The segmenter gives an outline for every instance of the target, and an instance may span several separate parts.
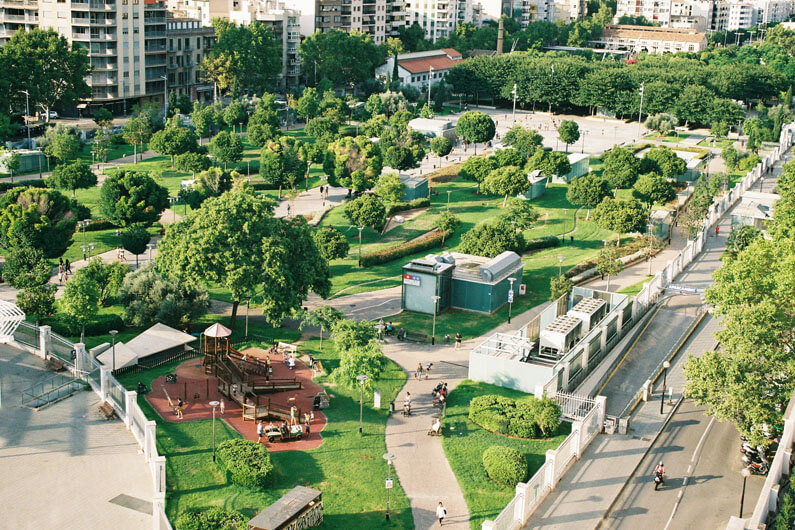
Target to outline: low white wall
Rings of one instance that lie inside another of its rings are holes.
[[[479,354],[472,352],[470,356],[468,376],[470,380],[483,382],[517,390],[531,394],[535,392],[536,386],[545,384],[553,376],[553,368],[536,364],[521,362],[511,359]]]

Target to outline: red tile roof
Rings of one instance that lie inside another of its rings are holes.
[[[456,50],[451,48],[446,48],[441,50],[454,59],[457,58],[462,58],[462,54]]]
[[[442,55],[402,60],[398,61],[399,66],[413,74],[428,72],[430,67],[435,71],[446,70],[451,68],[461,60],[461,53],[455,52],[457,55],[454,59],[446,55]]]

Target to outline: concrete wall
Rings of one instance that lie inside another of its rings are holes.
[[[434,303],[432,297],[436,295],[436,275],[412,271],[404,271],[404,274],[411,274],[420,278],[420,286],[406,284],[404,279],[403,288],[403,309],[429,314],[433,314],[434,310]],[[439,309],[443,309],[441,303]]]
[[[518,362],[514,360],[486,355],[471,353],[468,374],[469,379],[496,385],[532,394],[535,390],[536,386],[545,384],[553,375],[553,367],[535,364]]]

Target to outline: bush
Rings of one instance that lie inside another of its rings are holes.
[[[4,192],[16,187],[29,187],[46,188],[47,186],[44,180],[34,179],[36,180],[29,180],[13,182],[0,182],[0,192]]]
[[[386,213],[387,217],[391,217],[397,212],[409,210],[417,208],[428,207],[430,206],[430,199],[426,198],[420,198],[407,202],[399,202],[390,204],[387,208]]]
[[[238,439],[223,441],[218,447],[217,452],[219,464],[231,474],[231,481],[238,485],[250,488],[259,488],[264,486],[269,475],[273,469],[269,454],[263,445],[253,441]]]
[[[245,530],[247,519],[243,514],[237,511],[218,507],[214,507],[206,510],[199,511],[193,510],[182,513],[177,519],[176,524],[176,530]]]
[[[513,487],[518,483],[524,480],[527,475],[527,463],[523,455],[514,449],[502,446],[491,446],[484,451],[482,461],[487,474],[494,481],[504,486]]]
[[[105,335],[111,330],[116,330],[120,331],[125,329],[125,325],[121,317],[116,314],[97,314],[92,321],[86,323],[85,330],[85,335],[90,336]],[[63,313],[57,313],[51,317],[43,318],[40,324],[51,326],[53,332],[63,336],[76,336],[80,334],[82,326]]]
[[[441,245],[442,241],[450,236],[453,232],[449,231],[442,232],[438,231],[432,231],[410,242],[408,242],[375,252],[362,255],[362,266],[364,267],[386,263],[402,257],[435,247]]]
[[[112,229],[117,228],[112,223],[104,219],[93,219],[86,225],[85,230],[86,232]]]
[[[469,405],[469,419],[474,423],[491,432],[519,438],[543,438],[550,437],[556,434],[560,421],[560,409],[556,403],[546,398],[539,400],[532,397],[518,401],[507,397],[494,395],[484,395],[472,399]]]
[[[558,237],[554,236],[546,236],[541,238],[526,240],[524,248],[525,251],[534,250],[538,250],[548,248],[552,248],[560,246],[561,241]]]

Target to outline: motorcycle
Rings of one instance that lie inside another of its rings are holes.
[[[663,474],[659,472],[655,472],[654,475],[654,487],[655,491],[657,491],[659,486],[664,485],[664,479]]]
[[[753,459],[747,456],[742,457],[744,463],[746,464],[746,468],[753,474],[761,475],[765,475],[768,473],[769,467],[767,463],[763,461]]]

